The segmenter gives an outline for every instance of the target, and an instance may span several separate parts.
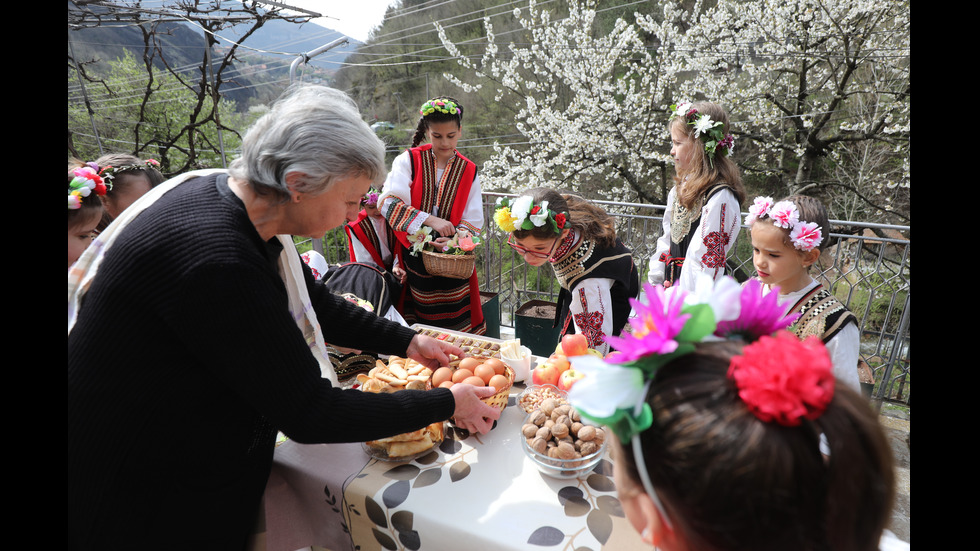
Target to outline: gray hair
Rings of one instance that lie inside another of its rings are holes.
[[[286,184],[286,175],[290,173],[303,173],[307,177],[293,190],[314,195],[322,194],[337,180],[353,176],[366,176],[379,185],[387,175],[384,160],[384,144],[361,118],[355,103],[343,92],[327,87],[301,84],[291,86],[275,103],[270,110],[250,127],[242,142],[242,155],[231,163],[229,173],[236,178],[248,181],[259,194],[271,194],[282,200],[287,200],[291,193]]]

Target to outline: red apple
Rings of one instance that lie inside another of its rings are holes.
[[[560,373],[554,365],[547,362],[535,368],[532,373],[532,382],[537,385],[548,384],[557,386],[559,382]]]
[[[571,366],[567,358],[564,354],[552,354],[545,363],[552,364],[558,369],[559,373],[562,373],[569,369]]]
[[[588,345],[588,341],[584,334],[578,333],[564,336],[561,341],[561,345],[565,355],[570,357],[579,356],[586,354],[589,347]]]
[[[585,377],[583,373],[572,368],[564,372],[559,379],[558,388],[565,391],[570,390],[576,381]]]

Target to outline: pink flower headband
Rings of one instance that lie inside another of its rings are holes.
[[[819,246],[823,242],[822,229],[816,223],[801,221],[799,217],[799,212],[795,204],[791,201],[783,201],[773,204],[773,199],[769,197],[757,196],[754,201],[745,220],[746,225],[750,226],[758,220],[770,218],[774,226],[790,230],[790,238],[795,248],[802,251],[807,252]]]

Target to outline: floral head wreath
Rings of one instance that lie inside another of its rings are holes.
[[[754,199],[754,203],[749,209],[749,213],[746,217],[745,223],[750,226],[759,220],[769,218],[774,226],[790,230],[789,236],[795,248],[801,251],[808,252],[819,246],[823,241],[822,228],[813,222],[807,222],[800,220],[799,212],[795,204],[791,201],[781,201],[774,204],[772,197],[759,196]]]
[[[743,347],[742,355],[731,358],[728,376],[734,383],[740,398],[758,419],[787,426],[798,426],[803,418],[814,419],[821,415],[833,397],[834,383],[831,359],[818,338],[802,342],[791,333],[782,331],[774,337],[768,336],[788,327],[798,318],[798,314],[786,315],[777,300],[778,293],[763,294],[761,284],[751,279],[743,288],[728,275],[715,282],[709,275],[701,275],[691,293],[673,288],[666,290],[661,286],[644,285],[648,303],[630,299],[637,317],[631,319],[632,335],[606,338],[615,351],[604,360],[588,355],[570,358],[575,368],[587,375],[574,385],[569,394],[570,401],[583,417],[610,427],[624,445],[631,444],[641,482],[669,525],[669,519],[649,480],[639,435],[652,426],[654,415],[645,398],[657,372],[664,365],[695,350],[698,343],[729,338],[740,338],[753,343]]]
[[[93,193],[98,196],[104,196],[107,191],[106,183],[97,171],[97,164],[93,168],[94,163],[89,163],[85,166],[77,168],[72,170],[73,178],[68,185],[68,209],[73,210],[80,209],[82,205],[82,201]]]
[[[368,191],[361,199],[361,204],[367,207],[372,208],[377,208],[377,205],[380,194],[380,190],[372,187]]]
[[[435,98],[428,101],[421,106],[419,112],[423,117],[431,114],[435,112],[452,115],[457,115],[461,114],[462,110],[455,102],[446,98]]]
[[[109,185],[111,190],[113,180],[121,173],[136,170],[145,170],[149,168],[158,169],[161,164],[154,159],[148,159],[140,163],[128,165],[99,167],[93,163],[88,163],[96,168],[101,176]]]
[[[529,196],[521,196],[514,199],[503,197],[497,198],[494,220],[501,229],[509,233],[519,230],[531,230],[537,227],[548,225],[553,233],[560,234],[567,224],[567,216],[563,213],[553,211],[548,208],[548,201],[543,201],[537,205],[533,204],[533,199]]]
[[[672,112],[671,121],[675,118],[683,118],[687,124],[694,127],[694,138],[703,140],[709,163],[713,164],[713,160],[716,154],[720,152],[724,156],[729,156],[734,148],[734,136],[730,134],[724,134],[724,123],[720,121],[713,121],[708,114],[700,114],[690,101],[669,105]]]

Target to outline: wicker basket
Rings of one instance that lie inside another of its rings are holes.
[[[505,366],[505,373],[511,382],[504,388],[499,391],[495,394],[489,397],[480,399],[485,403],[502,411],[507,406],[510,391],[514,383],[516,372],[509,366]]]
[[[458,279],[467,279],[473,274],[476,258],[474,254],[459,255],[445,254],[422,250],[424,267],[432,275]]]
[[[480,399],[486,404],[496,408],[502,412],[508,402],[510,390],[513,386],[516,375],[515,371],[509,366],[505,365],[505,373],[509,380],[509,384],[492,396]],[[426,388],[429,389],[435,388],[432,384],[432,376],[430,376]],[[491,358],[479,356],[473,356],[474,358],[486,360]]]

